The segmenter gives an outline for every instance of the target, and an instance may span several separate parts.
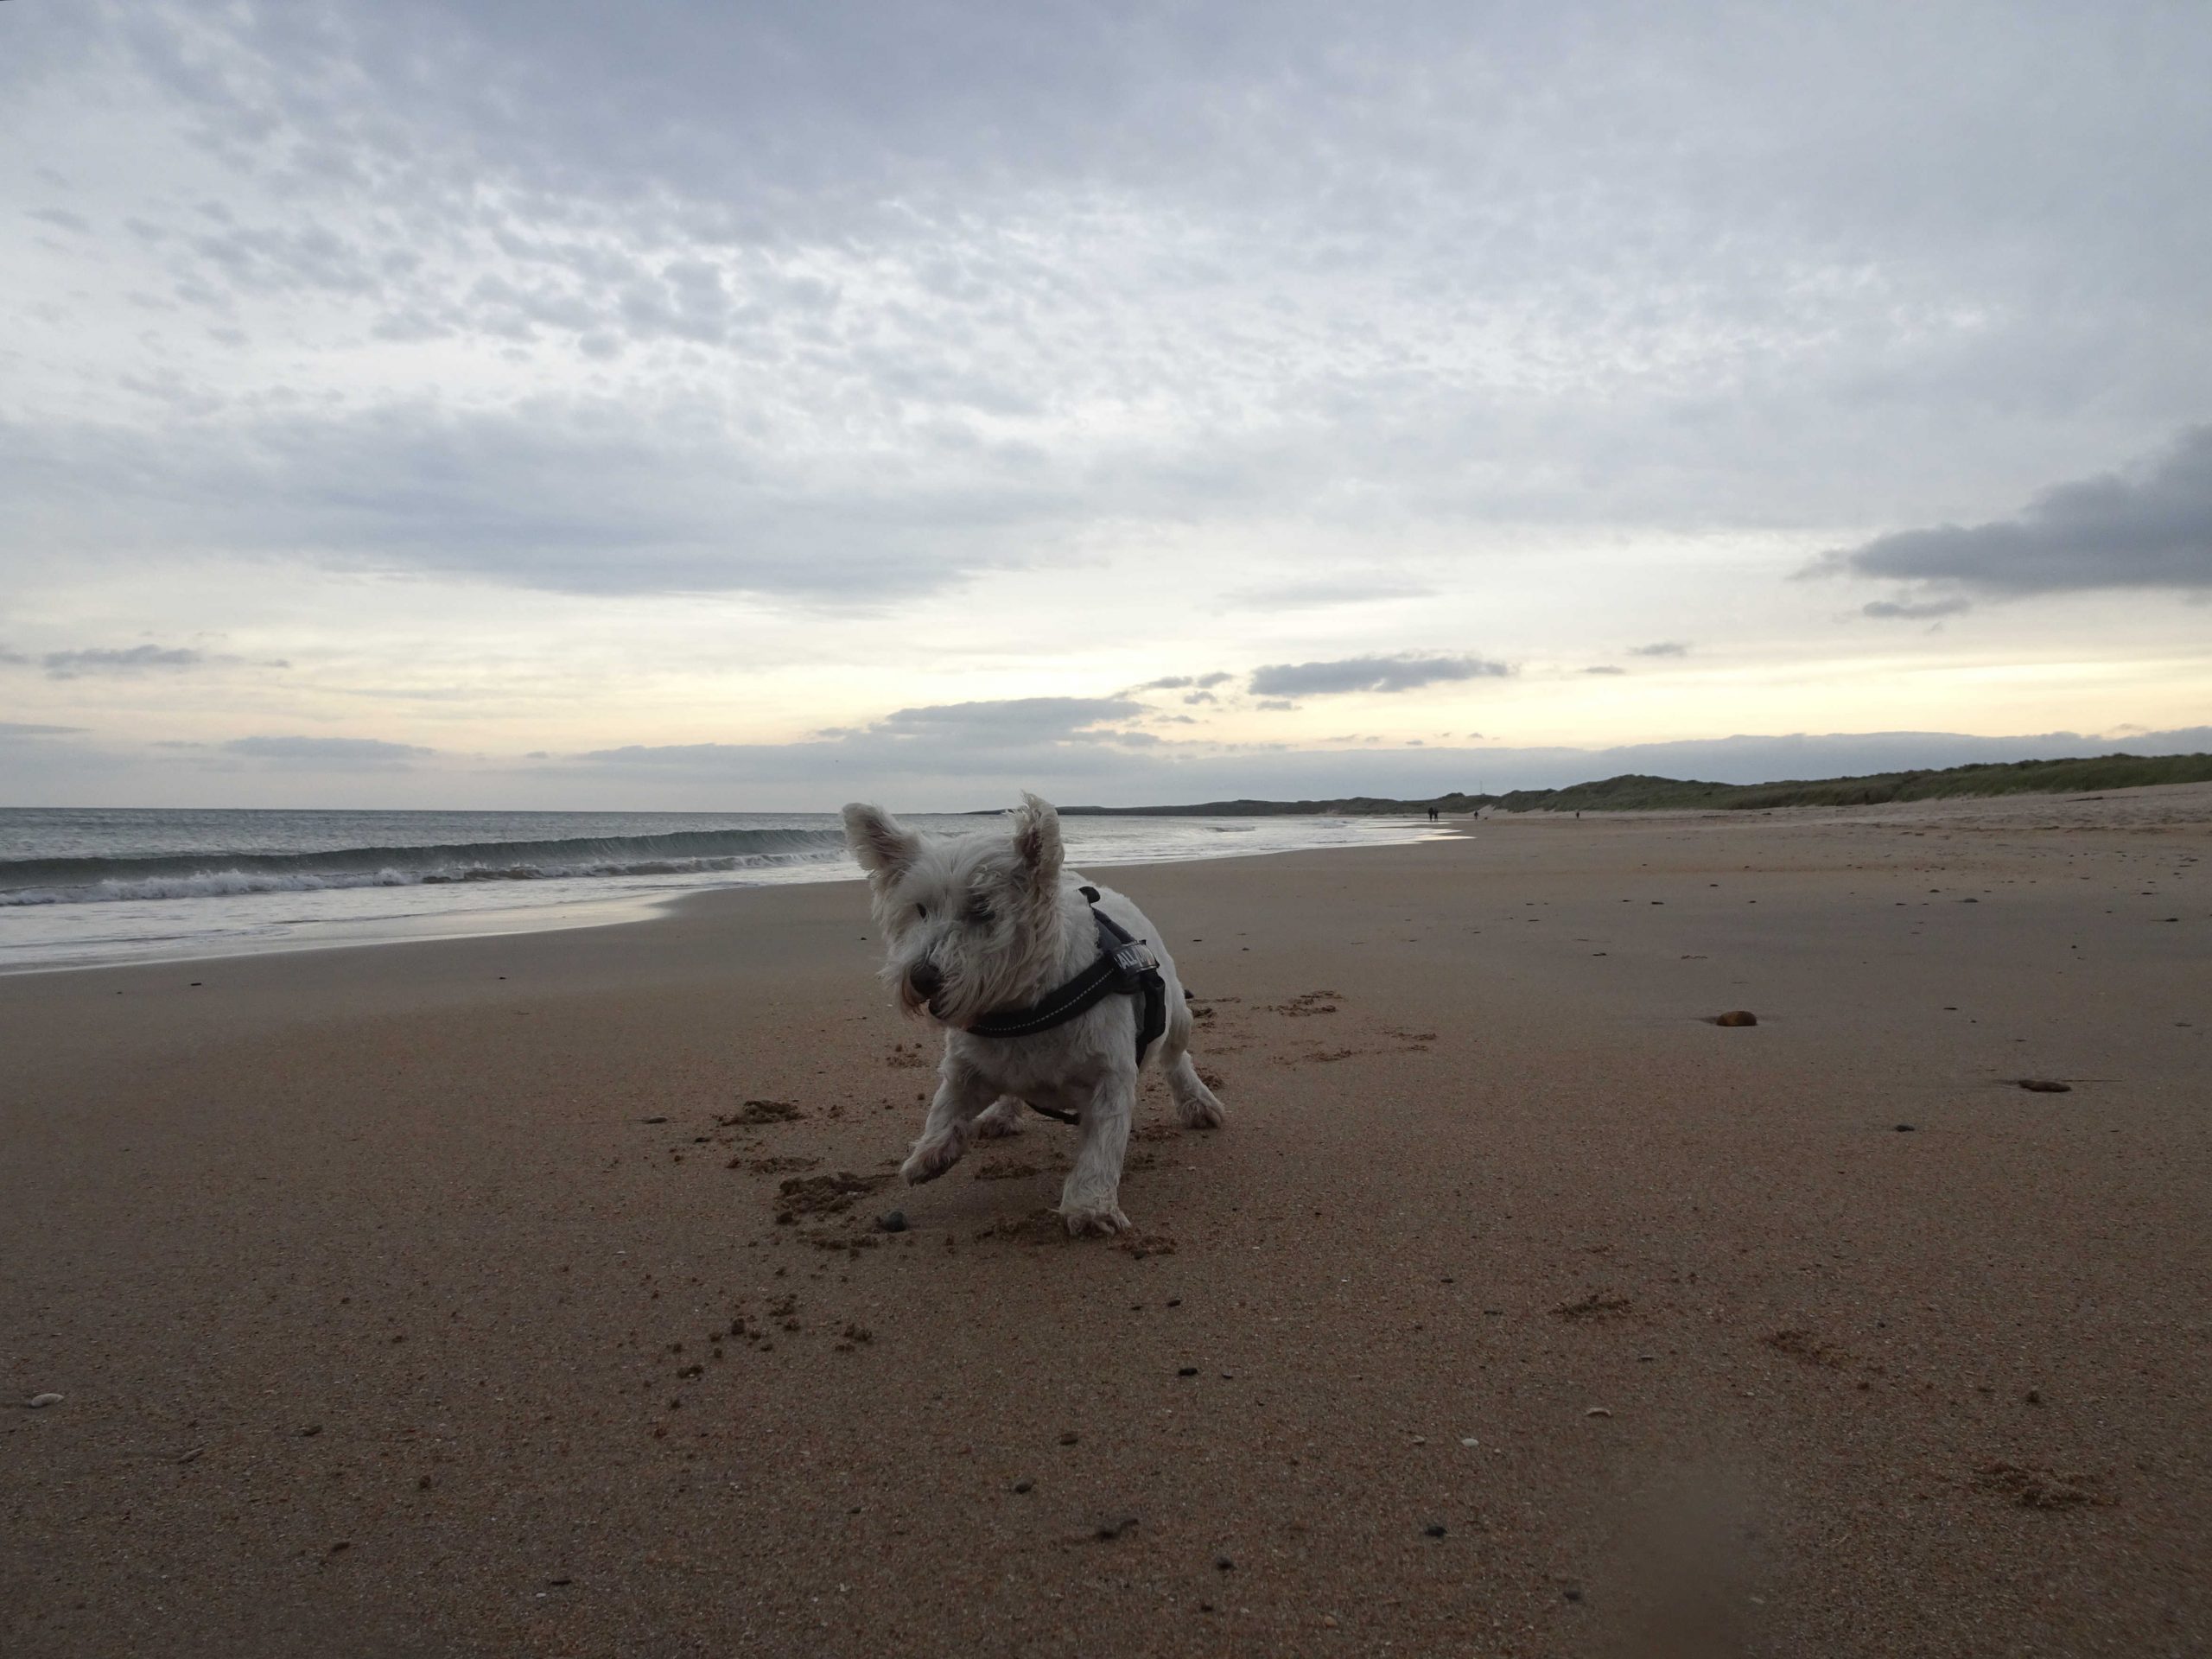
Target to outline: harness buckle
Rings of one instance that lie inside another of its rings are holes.
[[[1144,941],[1132,941],[1116,947],[1112,954],[1117,981],[1124,990],[1133,989],[1143,982],[1146,976],[1158,973],[1157,957]]]

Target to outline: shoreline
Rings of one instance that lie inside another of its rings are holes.
[[[771,1655],[1654,1651],[1670,1631],[1700,1652],[2138,1654],[2212,1643],[2212,1472],[2199,1420],[2212,1380],[2199,1287],[2212,1275],[2204,982],[2212,962],[2212,810],[2010,804],[1969,824],[1486,821],[1476,836],[1117,869],[1161,928],[1203,1011],[1193,1050],[1230,1112],[1218,1134],[1183,1134],[1149,1083],[1122,1192],[1135,1240],[1070,1242],[1046,1214],[1072,1140],[1043,1119],[922,1189],[881,1184],[916,1128],[932,1064],[925,1033],[887,1006],[862,896],[843,883],[702,893],[641,925],[1,979],[0,1353],[7,1395],[62,1402],[0,1414],[0,1645],[14,1655],[691,1650]]]
[[[537,882],[371,883],[316,890],[224,895],[213,900],[232,931],[149,934],[26,944],[7,941],[5,924],[11,916],[28,923],[71,918],[88,928],[104,916],[129,911],[188,930],[195,913],[209,926],[207,899],[193,898],[81,901],[0,908],[0,956],[11,950],[39,949],[42,954],[0,963],[0,979],[28,972],[73,971],[130,963],[212,962],[242,957],[459,938],[525,935],[643,921],[696,895],[859,880],[857,869],[842,861],[805,860],[737,880],[693,880],[651,887],[626,882],[621,892],[596,892],[578,878],[546,879],[543,887],[568,890],[534,893]],[[513,902],[468,906],[456,903],[414,912],[276,917],[256,914],[257,908],[331,899],[360,906],[378,894],[476,893],[488,891],[521,895]],[[1208,851],[1133,857],[1110,842],[1089,848],[1088,863],[1103,869],[1278,855],[1316,849],[1295,844],[1219,853]],[[1389,821],[1387,828],[1407,831],[1402,839],[1332,843],[1352,850],[1414,843],[1440,832],[1440,827]]]

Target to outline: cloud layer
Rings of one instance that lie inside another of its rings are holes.
[[[1541,744],[1726,730],[1745,705],[1818,730],[1923,721],[1984,731],[2193,720],[2212,660],[2166,595],[2209,593],[2203,181],[2212,161],[2212,13],[2148,3],[2019,12],[1876,0],[1841,13],[1584,0],[1542,10],[1224,0],[1196,10],[969,0],[922,8],[569,5],[91,0],[0,7],[0,214],[11,257],[0,355],[0,711],[91,735],[15,741],[10,754],[166,743],[174,768],[226,766],[241,798],[353,770],[363,788],[505,788],[505,763],[459,757],[531,755],[610,791],[739,758],[796,788],[856,775],[1116,781],[1206,764],[1257,779],[1279,742],[1343,769],[1331,733],[1404,757],[1475,725]],[[364,749],[232,749],[277,734],[318,734]],[[2068,703],[2028,701],[2038,663],[2064,662]],[[1836,584],[1789,582],[1823,548]],[[1936,702],[1895,707],[1900,666]]]

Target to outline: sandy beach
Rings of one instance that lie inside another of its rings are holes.
[[[1485,821],[1447,842],[1110,872],[1161,924],[1202,1011],[1194,1052],[1232,1115],[1217,1135],[1181,1133],[1152,1079],[1122,1194],[1134,1238],[1070,1242],[1048,1213],[1073,1135],[1043,1119],[922,1190],[887,1183],[918,1123],[934,1050],[887,1005],[858,884],[711,893],[634,925],[0,978],[0,1650],[10,1655],[2192,1654],[2212,1647],[2212,785],[2112,795],[1751,815]]]

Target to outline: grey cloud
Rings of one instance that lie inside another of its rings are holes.
[[[995,746],[1070,739],[1111,720],[1124,719],[1144,713],[1143,705],[1127,698],[1037,697],[912,708],[897,710],[867,728],[868,736],[903,740],[922,738]]]
[[[0,741],[7,741],[66,735],[79,732],[84,728],[71,726],[0,721]]]
[[[91,226],[82,216],[72,211],[57,207],[26,210],[28,217],[60,228],[81,233],[89,232]]]
[[[572,765],[690,779],[721,778],[778,784],[833,779],[927,779],[954,775],[1022,781],[1032,788],[1043,780],[1111,776],[1128,767],[1134,753],[1182,749],[1154,734],[1114,728],[1106,722],[1144,715],[1144,706],[1128,698],[1039,697],[918,707],[898,710],[862,728],[845,728],[800,742],[779,745],[631,745],[569,757]]]
[[[1300,706],[1294,702],[1287,699],[1263,699],[1256,702],[1255,706],[1259,710],[1268,712],[1295,712]]]
[[[1201,690],[1192,692],[1185,696],[1182,700],[1185,705],[1217,704],[1219,700],[1217,695],[1211,691]]]
[[[1682,658],[1689,654],[1690,647],[1687,644],[1672,641],[1663,641],[1629,648],[1629,655],[1650,658]]]
[[[1472,657],[1405,655],[1357,658],[1263,666],[1252,672],[1249,689],[1257,696],[1328,695],[1362,691],[1398,692],[1438,683],[1506,676],[1511,671],[1508,665]]]
[[[1861,607],[1862,615],[1878,619],[1921,619],[1937,618],[1966,613],[1972,608],[1972,602],[1962,596],[1954,596],[1923,601],[1901,600],[1870,601]]]
[[[1134,693],[1193,688],[1204,690],[1228,683],[1236,677],[1226,671],[1213,671],[1196,676],[1173,676],[1159,678],[1132,688]]]
[[[226,753],[283,767],[338,770],[385,770],[403,767],[414,760],[431,755],[435,751],[421,747],[370,739],[296,735],[264,735],[234,739],[221,745]]]
[[[53,652],[44,655],[41,661],[50,678],[67,679],[100,675],[129,676],[152,671],[190,669],[202,665],[208,659],[198,650],[184,648],[164,649],[148,645],[122,649],[92,648]]]
[[[1584,668],[1581,671],[1586,675],[1597,676],[1620,676],[1627,673],[1624,669],[1613,665],[1595,665]]]
[[[232,226],[193,238],[189,247],[239,291],[278,294],[326,291],[346,296],[373,294],[394,271],[387,257],[322,226],[311,224],[262,229]]]
[[[1819,569],[1877,577],[1952,584],[1989,594],[2018,594],[2100,588],[2212,588],[2212,424],[2184,430],[2159,460],[2129,474],[2111,474],[2051,486],[2012,518],[1968,526],[1950,524],[1887,535],[1826,556]],[[1935,611],[1878,611],[1869,606],[1868,614],[1943,614]]]

